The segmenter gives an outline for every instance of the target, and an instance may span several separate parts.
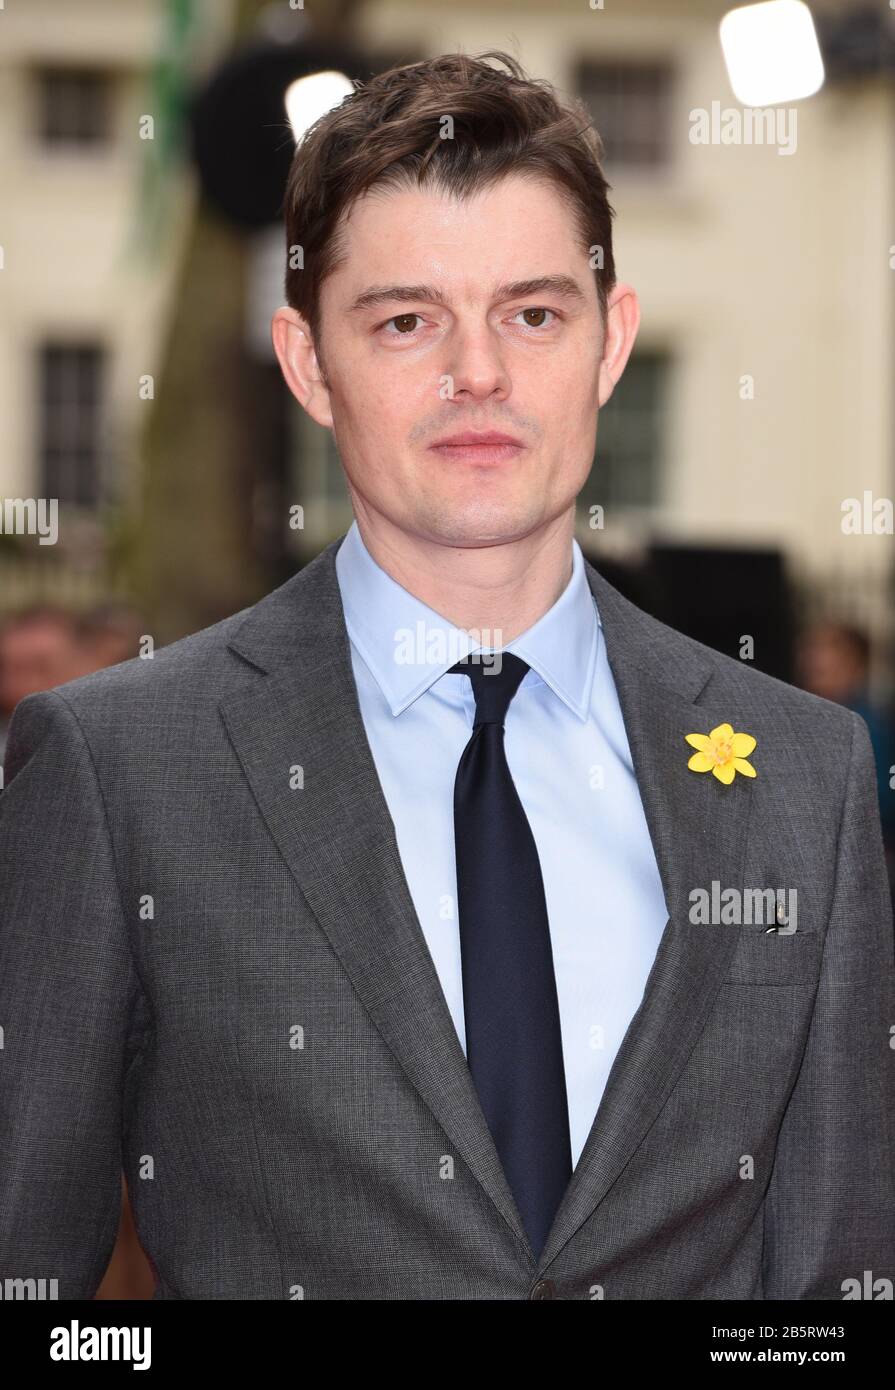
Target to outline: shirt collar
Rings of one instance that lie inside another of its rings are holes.
[[[479,643],[402,587],[375,561],[366,548],[355,519],[336,552],[336,568],[349,638],[381,689],[393,715],[398,716],[456,662],[473,651],[491,646],[489,639]],[[572,538],[572,576],[559,598],[539,620],[505,647],[518,655],[583,722],[588,716],[601,627],[596,601],[587,582],[581,548]]]

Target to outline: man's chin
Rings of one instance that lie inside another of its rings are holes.
[[[433,540],[441,544],[461,548],[481,548],[492,546],[510,544],[524,539],[538,529],[539,521],[527,514],[523,516],[454,516],[441,514],[436,518],[430,518],[426,529]]]

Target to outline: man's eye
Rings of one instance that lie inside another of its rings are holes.
[[[547,308],[543,307],[532,306],[519,311],[514,317],[518,318],[520,314],[536,316],[553,315],[554,320],[558,317],[555,312]],[[526,322],[525,326],[529,328],[536,329],[551,326],[542,320],[538,322]]]
[[[389,325],[393,323],[398,326],[396,332],[388,333],[387,336],[408,336],[414,330],[412,326],[408,328],[408,321],[413,320],[417,320],[421,317],[413,312],[391,317],[380,327],[384,329]]]
[[[416,330],[417,322],[421,321],[421,316],[413,312],[409,312],[389,318],[380,327],[380,331],[385,331],[385,336],[411,336]],[[552,326],[552,322],[546,320],[546,316],[551,316],[551,321],[560,318],[556,312],[545,307],[533,306],[518,311],[514,318],[518,319],[520,315],[530,316],[523,325],[533,331]],[[394,331],[388,327],[395,324]],[[531,321],[532,316],[535,321]]]

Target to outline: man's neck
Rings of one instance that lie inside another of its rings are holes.
[[[392,579],[456,627],[479,634],[482,646],[501,648],[532,627],[555,603],[569,583],[572,573],[572,539],[574,532],[574,509],[520,541],[484,546],[452,546],[421,539],[380,520],[357,516],[361,537],[370,555]]]

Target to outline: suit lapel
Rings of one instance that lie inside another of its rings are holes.
[[[690,891],[701,887],[710,890],[712,879],[728,887],[742,883],[753,782],[738,775],[727,788],[710,774],[696,774],[686,767],[692,750],[683,737],[729,721],[737,728],[737,710],[713,703],[711,687],[713,667],[709,655],[699,660],[677,635],[629,603],[588,563],[585,569],[599,609],[608,658],[617,689],[641,798],[664,892],[669,917],[640,1004],[623,1039],[592,1126],[542,1254],[541,1268],[547,1265],[596,1209],[636,1150],[664,1104],[704,1026],[736,942],[736,933],[690,923]]]
[[[486,1122],[407,886],[394,831],[360,714],[335,566],[336,540],[295,577],[250,609],[228,645],[264,676],[220,701],[221,715],[267,827],[383,1039],[489,1198],[530,1254],[528,1241]],[[539,1262],[544,1269],[603,1199],[659,1113],[703,1027],[736,937],[689,922],[690,889],[741,882],[752,782],[738,776],[730,787],[688,771],[685,734],[737,719],[735,710],[712,705],[710,660],[696,662],[680,638],[629,603],[588,564],[586,570],[599,612],[669,916],[642,1000],[617,1055],[597,1114]],[[304,789],[290,789],[291,768],[302,767]]]
[[[302,571],[251,609],[229,645],[266,675],[220,701],[221,715],[266,825],[382,1037],[480,1185],[530,1253],[526,1235],[483,1113],[403,872],[391,817],[379,782],[359,708],[335,567],[336,541]],[[302,767],[304,789],[290,789],[290,768]]]

